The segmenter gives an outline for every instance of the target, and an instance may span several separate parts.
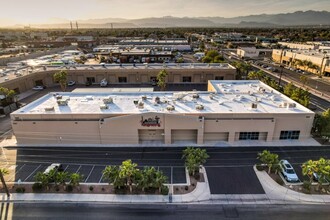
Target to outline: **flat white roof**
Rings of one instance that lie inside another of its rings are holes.
[[[212,81],[210,82],[218,92],[199,92],[195,91],[185,92],[130,92],[66,93],[51,93],[29,104],[13,113],[14,114],[69,114],[134,114],[150,112],[156,112],[186,114],[194,114],[198,113],[205,114],[236,113],[249,113],[253,114],[260,113],[270,113],[274,114],[281,113],[313,113],[313,112],[264,84],[258,81]],[[68,100],[66,106],[59,106],[57,100]],[[114,102],[110,104],[104,104],[104,99],[111,98]],[[173,106],[175,110],[168,110],[169,106]],[[204,109],[196,109],[197,106],[202,106]],[[155,102],[158,96],[159,103]],[[58,95],[63,98],[59,99]],[[100,109],[105,107],[108,109]]]

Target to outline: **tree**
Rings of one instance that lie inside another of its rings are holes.
[[[138,187],[142,189],[142,191],[146,191],[144,190],[151,187],[153,187],[155,180],[157,171],[156,170],[154,167],[144,167],[144,169],[140,172],[139,173],[137,179]]]
[[[8,198],[10,197],[10,194],[4,178],[4,175],[8,175],[9,173],[9,171],[8,170],[4,168],[0,168],[0,179],[4,188],[5,188],[6,193]]]
[[[158,188],[159,192],[160,193],[161,193],[161,189],[166,182],[167,182],[167,178],[163,173],[162,171],[157,171],[155,174],[154,184],[155,188]]]
[[[184,150],[183,149],[183,154],[182,158],[185,159],[185,165],[189,173],[189,175],[195,175],[196,172],[198,172],[200,166],[204,164],[209,156],[206,151],[205,149],[196,148],[190,147],[189,147]]]
[[[255,80],[262,80],[264,76],[264,72],[262,71],[252,71],[248,73],[248,79]]]
[[[48,189],[50,181],[50,180],[49,176],[45,174],[42,172],[37,172],[35,176],[34,177],[35,181],[41,183],[41,184],[43,187],[47,187],[47,189]]]
[[[267,164],[268,168],[268,173],[269,175],[273,166],[274,165],[279,163],[278,156],[277,154],[270,153],[270,151],[266,150],[264,150],[264,151],[260,153],[259,151],[257,158],[258,159],[264,164]]]
[[[103,178],[108,181],[109,184],[113,184],[113,185],[115,188],[119,189],[124,186],[125,183],[123,179],[119,177],[119,167],[117,166],[106,166],[106,167],[103,171]]]
[[[299,77],[301,78],[299,78],[301,82],[303,85],[304,88],[307,84],[308,82],[308,77],[303,75],[301,76]]]
[[[62,70],[58,72],[53,75],[54,81],[59,82],[60,86],[61,86],[61,90],[64,92],[66,90],[67,82],[67,71],[63,70]]]
[[[167,71],[164,69],[160,71],[157,76],[157,84],[163,92],[165,90],[166,86],[166,79],[168,75]]]
[[[3,107],[8,105],[10,108],[11,110],[10,104],[15,103],[17,99],[17,95],[15,91],[4,87],[0,87],[0,95],[3,95],[4,97],[4,102],[2,102]]]
[[[294,90],[294,86],[292,82],[288,83],[284,88],[284,94],[289,97],[291,97]]]
[[[65,180],[69,178],[69,173],[67,172],[57,172],[56,177],[55,175],[56,183],[62,184],[60,185],[64,185],[66,184]]]
[[[79,186],[80,182],[82,181],[83,177],[81,174],[77,173],[73,173],[69,176],[70,182],[70,184],[73,186]]]
[[[312,183],[313,179],[313,174],[317,172],[317,162],[312,160],[309,160],[305,162],[302,166],[302,173],[304,176],[308,176],[309,178],[310,183]]]
[[[119,177],[124,179],[126,184],[126,186],[128,186],[130,190],[131,193],[132,191],[133,177],[135,176],[138,170],[136,167],[137,167],[137,164],[132,162],[131,160],[126,160],[122,162],[122,164],[119,169]]]

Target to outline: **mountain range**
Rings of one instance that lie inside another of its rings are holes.
[[[151,28],[160,27],[276,27],[289,26],[312,25],[330,25],[330,12],[326,11],[313,11],[297,11],[292,13],[272,14],[265,14],[242,16],[229,18],[221,17],[174,17],[170,16],[162,17],[155,17],[136,19],[111,18],[80,20],[77,21],[80,28],[143,28],[153,27]],[[52,24],[39,24],[33,25],[33,27],[42,28],[70,28],[70,21],[64,22],[64,20],[59,18],[58,21],[62,21],[57,23],[56,24],[56,19],[52,19]],[[73,23],[75,28],[75,20]]]

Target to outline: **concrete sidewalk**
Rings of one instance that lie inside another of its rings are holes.
[[[291,190],[278,184],[268,175],[266,171],[259,171],[254,167],[255,172],[266,194],[268,199],[271,204],[282,204],[301,203],[324,204],[330,204],[330,195],[315,195],[300,193],[293,190]]]

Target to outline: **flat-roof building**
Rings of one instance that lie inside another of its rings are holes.
[[[244,140],[257,140],[265,142],[270,142],[276,140],[303,140],[309,138],[314,118],[314,113],[263,83],[259,81],[209,81],[207,92],[115,92],[100,92],[50,93],[11,114],[12,125],[18,144],[27,145],[62,145],[77,144],[96,145],[131,144],[135,145],[149,143],[156,143],[168,145],[175,144],[186,144],[209,145],[221,143],[229,143]]]

